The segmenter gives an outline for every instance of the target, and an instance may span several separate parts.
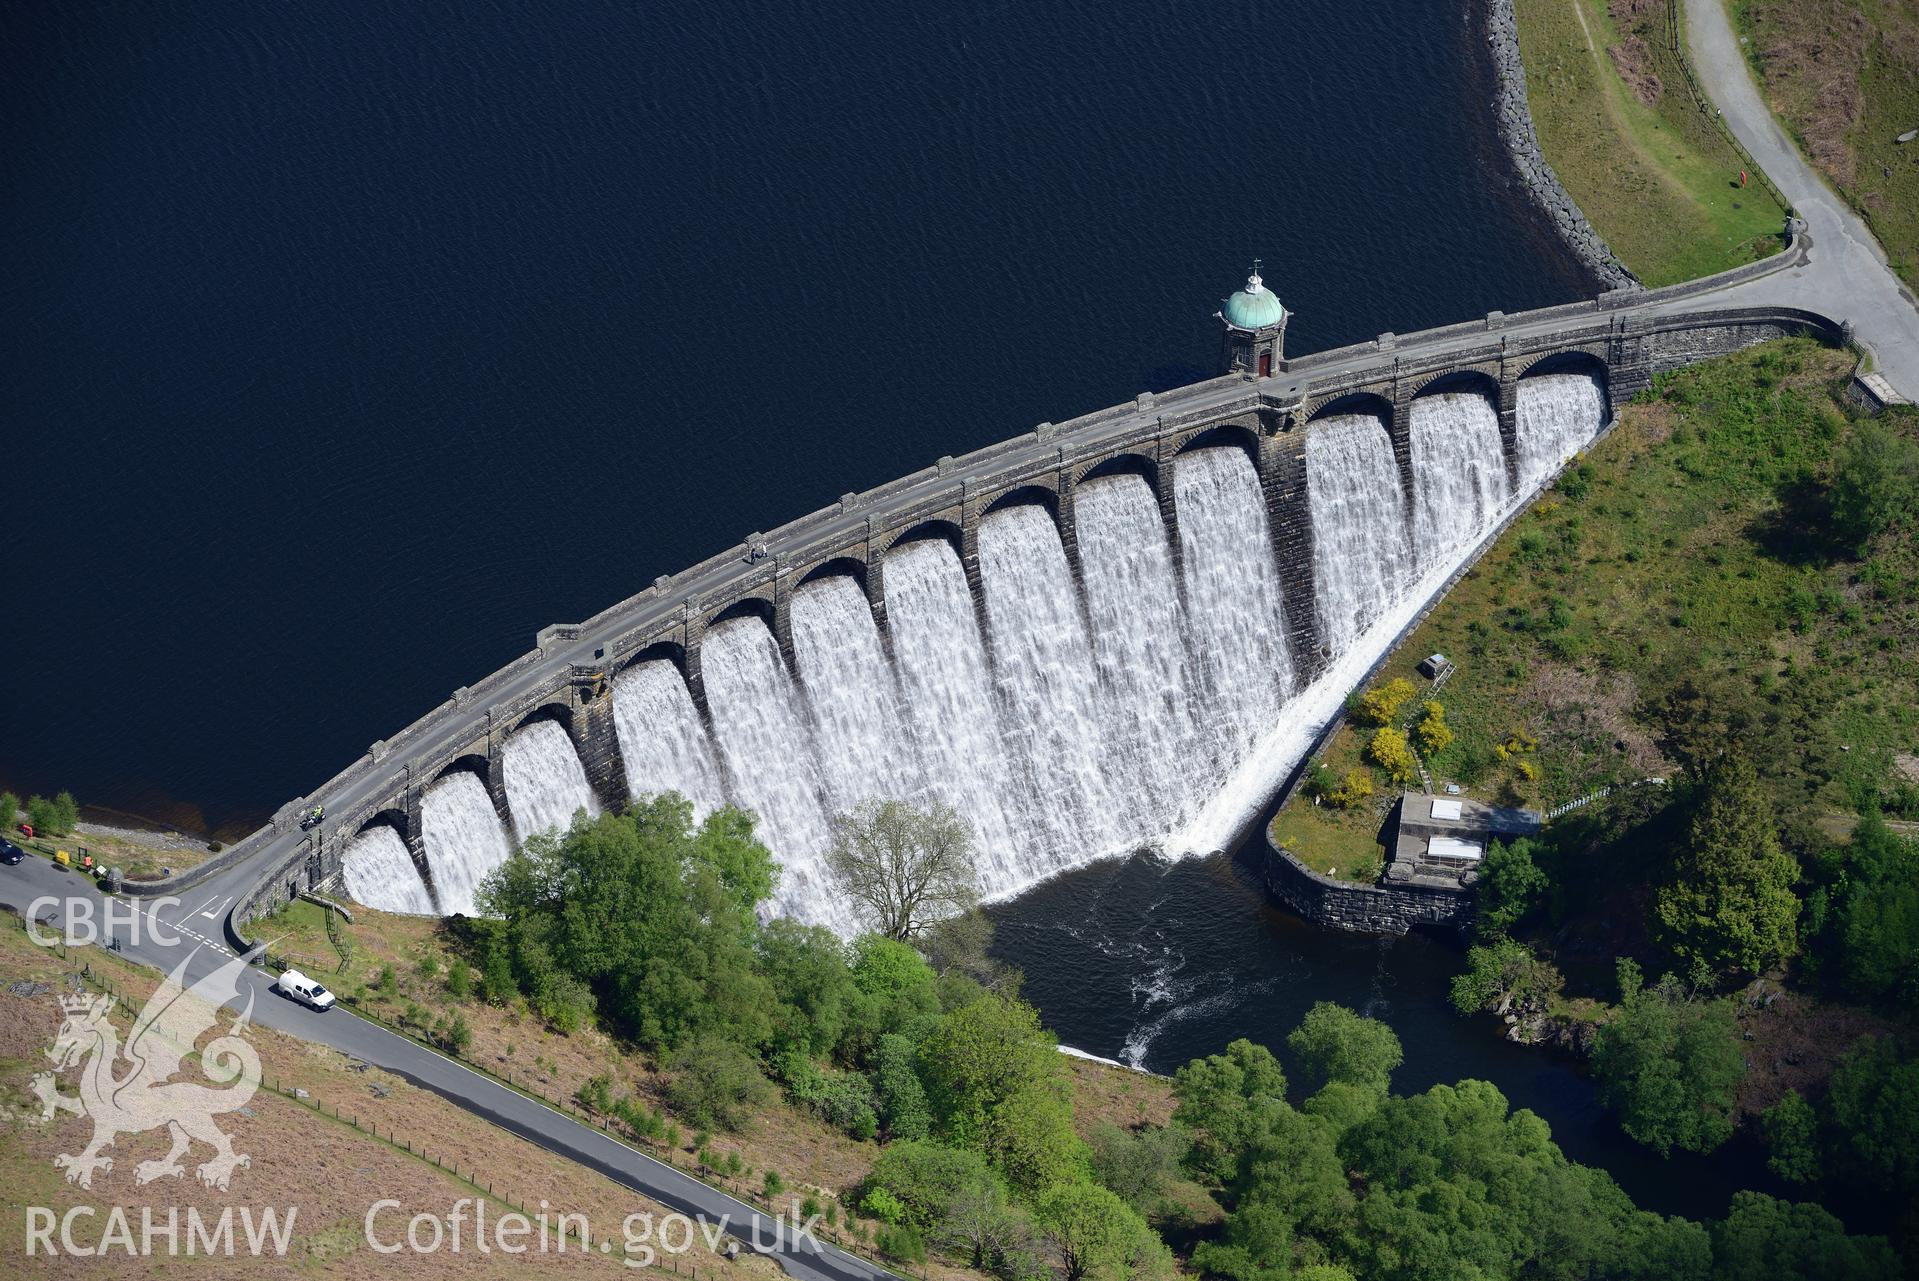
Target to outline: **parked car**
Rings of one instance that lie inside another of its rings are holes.
[[[296,970],[287,970],[281,974],[274,984],[276,988],[291,999],[319,1011],[330,1009],[335,1004],[335,996],[318,981]]]
[[[3,838],[0,838],[0,864],[9,865],[19,865],[25,857],[24,852],[19,846]]]

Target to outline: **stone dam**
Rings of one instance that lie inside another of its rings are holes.
[[[1789,333],[1846,340],[1829,318],[1790,307],[1703,308],[1712,282],[1633,292],[1286,359],[1281,309],[1272,328],[1226,324],[1222,377],[1059,424],[936,465],[743,542],[581,623],[544,628],[532,653],[451,698],[201,870],[129,891],[164,893],[245,862],[259,869],[230,917],[230,929],[300,891],[339,888],[374,907],[424,913],[472,912],[478,881],[525,837],[641,795],[677,790],[701,813],[728,802],[751,809],[783,869],[775,910],[846,931],[854,925],[823,874],[832,818],[871,797],[949,803],[974,824],[985,893],[1000,898],[1089,860],[1149,847],[1202,852],[1228,845],[1279,788],[1350,689],[1511,518],[1658,373]],[[1803,235],[1785,256],[1728,274],[1743,280],[1804,260]],[[317,804],[325,821],[304,831],[299,819]]]

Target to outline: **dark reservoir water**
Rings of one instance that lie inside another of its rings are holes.
[[[742,537],[935,459],[1211,372],[1214,308],[1256,255],[1291,308],[1293,351],[1571,298],[1592,287],[1515,191],[1489,121],[1490,71],[1462,0],[1266,0],[1232,5],[1026,0],[496,4],[480,0],[206,0],[110,6],[31,0],[2,6],[0,378],[8,571],[16,592],[0,651],[0,781],[193,824],[245,825],[523,650],[543,623],[576,620]]]
[[[1442,941],[1418,936],[1387,940],[1318,929],[1268,902],[1252,864],[1257,840],[1238,856],[1167,862],[1147,856],[1097,865],[1059,877],[992,911],[996,927],[994,952],[1025,972],[1024,993],[1066,1045],[1165,1074],[1242,1036],[1268,1046],[1293,1070],[1283,1039],[1317,1000],[1337,1002],[1388,1023],[1402,1041],[1406,1060],[1393,1076],[1394,1091],[1408,1095],[1468,1078],[1492,1082],[1516,1108],[1530,1108],[1544,1119],[1569,1159],[1607,1169],[1642,1208],[1697,1218],[1722,1217],[1735,1190],[1750,1187],[1792,1200],[1804,1196],[1768,1174],[1760,1146],[1743,1135],[1706,1158],[1678,1151],[1668,1160],[1626,1139],[1574,1062],[1549,1051],[1507,1043],[1491,1020],[1462,1020],[1447,1003],[1450,979],[1463,968],[1463,953]],[[1832,1208],[1859,1230],[1884,1231],[1879,1210],[1837,1204]]]

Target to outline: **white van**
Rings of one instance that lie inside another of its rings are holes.
[[[283,994],[315,1010],[325,1011],[334,1005],[336,997],[317,980],[311,978],[296,970],[289,969],[280,975],[275,985]]]

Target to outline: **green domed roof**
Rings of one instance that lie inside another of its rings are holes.
[[[1221,315],[1227,323],[1241,329],[1254,330],[1282,324],[1286,317],[1286,311],[1275,294],[1266,288],[1256,270],[1249,278],[1245,287],[1224,300]]]

